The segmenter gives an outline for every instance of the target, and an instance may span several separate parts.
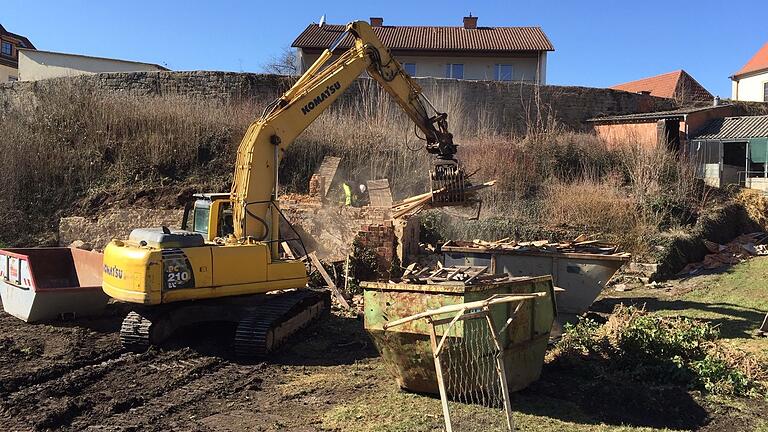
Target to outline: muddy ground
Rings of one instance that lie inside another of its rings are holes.
[[[298,336],[266,362],[244,363],[236,360],[227,336],[233,329],[223,325],[195,328],[177,336],[172,344],[140,354],[122,352],[118,342],[118,328],[126,309],[113,303],[105,316],[96,319],[31,325],[0,311],[0,423],[3,431],[165,431],[174,430],[215,431],[441,430],[439,399],[401,392],[387,373],[359,320],[332,315]],[[613,430],[615,426],[719,430],[743,430],[744,420],[763,407],[746,401],[739,410],[711,405],[685,389],[632,387],[545,366],[542,379],[527,389],[514,395],[513,403],[520,430]]]

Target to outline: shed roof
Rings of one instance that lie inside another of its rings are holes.
[[[381,40],[383,44],[392,50],[447,51],[483,51],[487,52],[528,51],[554,51],[554,47],[540,27],[478,27],[474,29],[445,26],[438,27],[428,26],[383,26],[372,27],[374,32]],[[312,23],[293,42],[292,47],[325,49],[332,45],[346,29],[345,25],[324,24],[322,26]],[[351,48],[353,40],[351,35],[347,35],[339,46],[340,50]]]
[[[608,123],[630,121],[649,121],[665,119],[682,119],[685,115],[696,112],[705,111],[713,108],[729,106],[731,104],[723,104],[716,107],[710,106],[712,105],[701,107],[686,107],[673,110],[630,114],[599,117],[587,119],[586,122],[603,123]]]
[[[742,67],[742,68],[733,75],[734,78],[742,75],[763,70],[768,70],[768,42]]]
[[[728,117],[712,120],[703,128],[692,137],[692,139],[699,140],[716,140],[743,139],[768,137],[768,115],[762,116],[754,116]]]

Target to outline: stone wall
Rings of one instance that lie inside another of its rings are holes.
[[[675,108],[672,100],[608,89],[566,86],[537,86],[529,84],[430,78],[417,78],[425,93],[439,108],[469,117],[464,123],[484,122],[498,129],[523,132],[527,125],[536,123],[538,118],[555,120],[577,130],[587,129],[586,119],[598,116],[645,112]],[[292,80],[282,76],[246,73],[203,71],[186,72],[154,72],[108,73],[0,85],[0,99],[17,94],[34,92],[46,87],[67,84],[92,86],[118,92],[128,92],[139,95],[168,95],[177,94],[224,101],[252,101],[258,105],[265,105],[289,88]],[[362,95],[368,97],[383,97],[383,92],[370,90],[377,85],[369,79],[361,78],[340,98],[341,103],[357,104]]]
[[[88,218],[76,216],[60,218],[59,227],[59,245],[67,246],[78,239],[92,245],[94,249],[101,250],[114,238],[126,239],[133,229],[140,228],[166,226],[173,229],[178,229],[181,224],[184,209],[174,210],[167,210],[135,208],[133,209],[110,209],[100,214],[99,218]]]

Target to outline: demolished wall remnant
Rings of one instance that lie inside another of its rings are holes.
[[[376,270],[379,276],[383,278],[389,278],[393,261],[396,256],[397,243],[393,222],[390,220],[381,223],[365,224],[361,227],[354,240],[354,243],[375,253],[376,257]]]

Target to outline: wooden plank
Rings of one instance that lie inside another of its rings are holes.
[[[349,278],[350,262],[350,255],[347,255],[346,258],[345,262],[344,275],[345,275],[344,286],[345,292],[349,292],[349,290],[348,286],[350,277]]]
[[[311,252],[308,256],[317,270],[321,275],[328,285],[329,288],[332,292],[339,302],[345,309],[350,310],[351,308],[349,304],[338,289],[335,284],[326,271],[320,261],[317,257],[315,252]]]
[[[496,369],[499,376],[500,386],[502,390],[504,409],[507,425],[509,431],[514,431],[514,420],[513,422],[509,391],[506,373],[505,357],[505,351],[497,334],[495,324],[489,310],[486,307],[486,319],[489,326],[489,331],[494,343],[495,348],[499,354],[496,357]]]
[[[486,266],[478,270],[477,273],[474,274],[464,281],[465,284],[469,284],[471,282],[486,271],[488,267]]]
[[[281,246],[286,255],[291,259],[296,259],[296,257],[294,253],[287,242],[283,241],[282,243],[281,241]]]
[[[445,426],[447,432],[452,432],[452,428],[448,403],[448,397],[443,377],[442,365],[441,364],[437,349],[437,337],[434,323],[430,323],[430,343],[432,348],[433,356],[438,383],[439,391],[441,398],[441,404],[444,416]]]
[[[335,178],[341,159],[340,157],[329,156],[325,156],[319,168],[315,173],[325,178],[323,196],[327,196],[327,194]]]

